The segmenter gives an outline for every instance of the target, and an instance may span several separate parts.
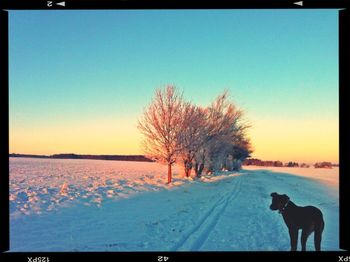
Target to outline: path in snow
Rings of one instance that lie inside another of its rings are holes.
[[[241,179],[238,175],[230,184],[232,185],[230,192],[223,194],[223,196],[219,198],[219,200],[212,204],[212,206],[201,218],[196,225],[192,227],[188,233],[184,234],[184,237],[175,245],[170,249],[175,251],[182,250],[199,250],[208,238],[211,232],[215,227],[219,220],[220,216],[222,216],[230,202],[234,201],[240,191],[241,183]]]

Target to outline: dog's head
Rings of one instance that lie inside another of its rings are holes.
[[[271,193],[272,200],[272,204],[270,205],[270,209],[273,210],[280,210],[286,205],[289,200],[289,197],[285,194],[281,195],[275,192],[273,193]]]

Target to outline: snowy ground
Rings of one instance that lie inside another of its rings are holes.
[[[339,250],[338,199],[338,169],[274,168],[245,167],[240,173],[224,172],[197,180],[183,178],[175,167],[174,183],[170,186],[166,185],[166,167],[153,163],[86,160],[60,160],[17,158],[10,158],[10,251],[266,251],[286,251],[290,249],[287,229],[280,214],[269,209],[271,202],[270,192],[286,193],[296,205],[314,205],[320,208],[324,214],[325,222],[322,245],[322,250]],[[313,250],[313,235],[310,235],[307,245],[307,250]],[[288,174],[283,172],[295,173],[296,175]]]

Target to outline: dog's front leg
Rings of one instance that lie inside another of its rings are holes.
[[[291,247],[291,251],[295,251],[297,250],[298,234],[298,230],[296,229],[289,229],[290,241]]]

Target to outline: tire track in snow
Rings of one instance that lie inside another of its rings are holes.
[[[230,188],[230,192],[226,194],[218,200],[206,214],[202,216],[198,223],[185,235],[181,238],[179,242],[171,248],[172,251],[185,250],[191,250],[189,251],[199,250],[201,246],[205,243],[210,233],[216,225],[220,217],[225,210],[229,203],[237,197],[241,189],[241,178],[242,177],[238,176],[234,178],[233,184],[233,188]]]
[[[208,238],[210,234],[215,227],[218,222],[220,217],[224,212],[230,202],[236,198],[240,192],[241,188],[241,179],[239,178],[236,183],[234,189],[225,200],[223,205],[220,209],[219,207],[218,210],[214,215],[209,218],[209,225],[204,228],[200,235],[197,239],[191,246],[190,250],[195,251],[193,250],[198,250],[201,248]]]

